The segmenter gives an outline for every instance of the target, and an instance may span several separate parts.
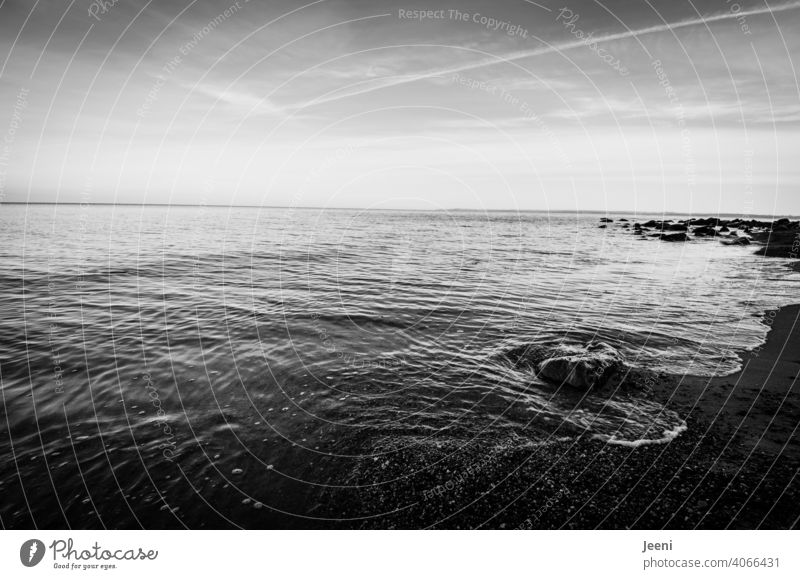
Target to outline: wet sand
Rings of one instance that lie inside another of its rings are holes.
[[[765,316],[771,327],[765,346],[742,355],[743,369],[732,376],[708,378],[630,371],[611,385],[619,396],[633,394],[660,402],[685,417],[688,429],[669,443],[636,447],[613,445],[587,438],[556,440],[544,445],[530,445],[523,430],[502,440],[440,438],[430,442],[398,437],[373,441],[372,451],[388,453],[379,459],[365,459],[351,474],[348,483],[361,486],[351,501],[336,501],[336,516],[356,518],[337,526],[360,528],[463,528],[625,529],[698,528],[781,529],[798,527],[800,519],[800,437],[797,429],[800,418],[797,378],[800,371],[800,306],[791,306]]]
[[[741,371],[731,376],[708,378],[686,377],[674,387],[668,386],[661,389],[659,395],[671,407],[705,424],[717,434],[730,439],[730,444],[743,451],[749,452],[757,450],[776,455],[785,454],[800,459],[800,386],[797,379],[800,374],[800,306],[796,305],[768,312],[764,317],[764,323],[770,326],[766,344],[751,352],[740,353],[744,365]]]

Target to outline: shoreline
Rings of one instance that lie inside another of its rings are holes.
[[[667,443],[633,446],[611,444],[586,437],[568,440],[556,439],[544,445],[525,444],[524,431],[518,439],[490,440],[437,439],[433,444],[404,438],[376,441],[371,449],[391,457],[385,462],[364,461],[351,475],[349,483],[359,487],[351,501],[336,497],[337,517],[355,517],[350,522],[334,525],[339,528],[462,529],[790,529],[800,524],[800,436],[796,436],[800,420],[797,377],[800,372],[800,305],[790,305],[766,314],[772,321],[764,346],[742,353],[742,370],[726,376],[704,377],[632,370],[617,382],[618,393],[633,392],[645,396],[682,415],[688,429]],[[389,513],[375,518],[375,512]]]
[[[737,352],[742,359],[742,368],[737,372],[723,376],[704,377],[687,375],[674,377],[678,384],[662,383],[660,393],[666,406],[693,416],[730,435],[733,442],[747,449],[758,449],[775,453],[785,451],[800,457],[800,437],[790,436],[800,420],[800,405],[794,395],[800,388],[797,382],[800,371],[800,303],[765,312],[764,317],[769,327],[765,343],[749,351]]]

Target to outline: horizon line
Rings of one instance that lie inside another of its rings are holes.
[[[579,214],[583,213],[608,215],[612,214],[631,215],[663,215],[696,217],[701,216],[729,216],[746,218],[767,217],[776,217],[780,214],[770,214],[758,213],[748,214],[732,212],[710,212],[648,211],[597,209],[522,209],[516,208],[492,209],[453,208],[431,209],[402,208],[346,207],[298,206],[283,205],[217,204],[163,203],[87,202],[3,201],[0,205],[49,205],[56,206],[60,205],[77,206],[163,207],[188,208],[229,208],[289,209],[302,210],[365,211],[420,212],[434,213],[441,212],[498,213],[566,213]],[[782,214],[782,217],[800,218],[798,214]]]

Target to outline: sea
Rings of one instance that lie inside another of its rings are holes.
[[[304,528],[327,525],[338,493],[349,493],[350,474],[365,460],[388,460],[398,443],[425,444],[447,439],[516,441],[529,446],[585,437],[628,446],[666,443],[687,429],[682,417],[636,392],[581,391],[542,382],[528,369],[515,367],[503,354],[520,345],[579,345],[602,341],[617,349],[631,368],[666,373],[712,376],[734,373],[741,366],[740,352],[762,345],[768,330],[763,314],[797,300],[793,293],[800,276],[780,260],[755,256],[755,246],[725,246],[710,237],[675,244],[632,234],[631,224],[664,215],[454,211],[388,211],[348,209],[6,204],[0,207],[0,498],[0,522],[4,528]],[[601,229],[601,216],[615,220]]]

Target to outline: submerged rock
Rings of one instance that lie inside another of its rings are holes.
[[[585,346],[570,345],[547,348],[539,346],[524,346],[508,352],[506,356],[519,366],[532,368],[541,379],[560,384],[565,384],[575,387],[585,389],[603,386],[623,364],[622,356],[614,348],[603,342],[593,342]]]
[[[603,386],[622,364],[622,357],[616,350],[607,344],[600,342],[591,344],[584,348],[576,347],[570,350],[565,349],[563,353],[546,359],[538,364],[539,376],[553,382],[565,383],[578,388],[591,388]]]

